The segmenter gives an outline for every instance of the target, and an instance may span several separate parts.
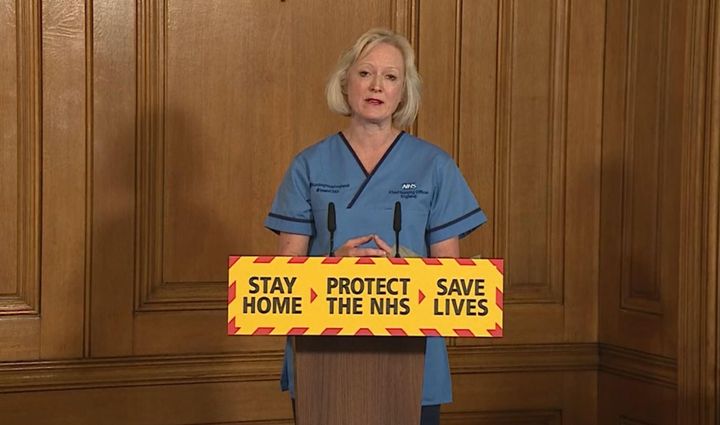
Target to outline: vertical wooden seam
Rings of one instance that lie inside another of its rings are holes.
[[[453,150],[452,155],[459,167],[460,164],[460,116],[461,94],[461,86],[462,46],[462,22],[463,0],[456,0],[455,7],[455,29],[454,52],[453,95],[453,130],[452,134],[453,142]]]
[[[494,255],[505,258],[507,257],[506,245],[505,241],[508,233],[506,212],[507,206],[508,179],[506,174],[509,167],[507,150],[511,136],[510,131],[510,124],[511,96],[506,95],[511,92],[512,55],[510,53],[512,49],[512,29],[509,23],[514,12],[515,4],[514,0],[505,1],[497,0],[498,16],[497,35],[496,102],[495,132],[497,136],[495,140],[496,164],[494,172],[494,200],[496,221],[492,224],[494,238],[493,245]]]
[[[93,20],[93,0],[85,0],[85,76],[86,80],[85,89],[85,142],[86,146],[85,195],[85,242],[83,308],[83,357],[91,357],[91,310],[92,281],[93,211],[93,169],[94,115],[94,92],[93,79],[94,75],[93,68],[94,55]]]
[[[567,102],[569,79],[568,73],[569,59],[569,51],[570,11],[569,0],[554,0],[551,29],[551,66],[549,100],[550,104],[549,131],[550,152],[548,158],[549,181],[548,236],[547,278],[549,286],[551,299],[562,304],[564,299],[565,225],[567,168],[566,163],[567,135]],[[553,235],[560,233],[556,240],[553,239]]]
[[[633,163],[633,146],[630,141],[634,132],[634,125],[635,109],[632,100],[634,96],[634,85],[631,77],[636,75],[636,51],[637,43],[635,39],[637,32],[635,27],[638,4],[636,0],[629,0],[626,9],[627,13],[626,30],[624,88],[623,94],[624,98],[623,124],[623,135],[622,146],[624,163],[622,167],[621,182],[622,187],[620,208],[621,214],[620,218],[621,240],[620,276],[619,301],[618,309],[623,310],[627,282],[630,280],[627,262],[624,258],[624,254],[631,250],[632,216],[632,198],[633,170],[631,166],[627,165]]]

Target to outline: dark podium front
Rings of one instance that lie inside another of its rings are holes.
[[[295,371],[296,425],[406,425],[419,425],[420,415],[424,366],[425,337],[383,337],[363,336],[349,337],[327,336],[297,336],[293,341]]]

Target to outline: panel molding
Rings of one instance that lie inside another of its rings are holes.
[[[624,111],[623,153],[624,157],[623,179],[621,234],[621,287],[620,308],[641,313],[662,315],[662,301],[659,268],[661,263],[659,243],[663,231],[662,226],[656,226],[654,267],[650,281],[652,289],[648,295],[634,286],[637,281],[633,279],[632,245],[633,241],[633,220],[635,212],[633,206],[635,156],[634,143],[636,115],[636,104],[635,87],[638,79],[637,66],[640,8],[638,0],[632,0],[627,3],[628,22],[625,78]],[[655,197],[659,204],[662,195],[661,177],[663,172],[663,150],[666,145],[666,130],[659,128],[666,126],[668,121],[663,116],[667,111],[667,86],[669,17],[670,11],[668,1],[662,0],[660,6],[661,12],[658,39],[659,44],[657,90],[658,100],[655,112],[656,132],[658,139],[656,174],[658,178]],[[656,209],[655,222],[660,222],[661,211]]]
[[[598,368],[600,372],[604,372],[632,379],[664,386],[673,389],[677,388],[677,361],[672,358],[657,355],[608,344],[599,344],[599,359]]]
[[[560,425],[562,422],[562,412],[558,410],[512,410],[508,411],[465,412],[450,412],[441,414],[441,422],[444,424],[454,424],[461,425],[465,424],[490,425],[494,424],[503,425]]]
[[[17,293],[0,296],[0,316],[11,315],[38,315],[40,311],[40,238],[41,214],[40,210],[41,188],[41,127],[42,123],[41,56],[41,23],[39,2],[17,1],[16,6],[17,34],[17,48],[18,132],[17,136],[18,152],[18,219],[17,223],[18,235]]]
[[[282,352],[255,352],[227,355],[165,356],[115,359],[21,362],[0,364],[0,393],[27,391],[82,389],[117,387],[224,382],[242,382],[278,380],[283,357]]]
[[[171,283],[163,281],[163,235],[164,229],[163,216],[164,183],[165,103],[166,81],[167,22],[166,18],[167,0],[139,0],[137,4],[138,23],[137,46],[138,73],[137,126],[137,179],[135,281],[135,311],[208,310],[218,310],[226,308],[225,294],[226,282],[185,282]]]
[[[564,343],[562,344],[535,344],[480,346],[456,346],[448,347],[448,352],[451,368],[453,374],[465,374],[511,372],[566,371],[597,370],[598,360],[598,348],[596,343]]]
[[[544,282],[513,282],[510,275],[506,276],[507,288],[506,303],[511,304],[563,304],[564,270],[565,252],[564,248],[565,234],[564,228],[566,167],[565,163],[568,78],[567,71],[569,52],[569,21],[570,17],[568,0],[553,0],[550,27],[550,56],[548,120],[549,124],[547,142],[549,146],[547,161],[548,176],[547,227],[547,244],[548,254],[546,260],[547,275]],[[512,152],[512,81],[514,73],[513,55],[515,39],[517,0],[499,3],[498,36],[498,65],[496,135],[497,168],[495,172],[496,216],[494,251],[506,255],[507,250],[504,244],[509,232],[509,222],[507,218],[510,196],[510,161]]]
[[[225,354],[178,356],[157,356],[57,361],[43,361],[4,363],[0,364],[0,393],[7,392],[140,386],[151,385],[240,381],[278,380],[283,357],[282,350]],[[465,374],[573,371],[596,370],[598,363],[597,344],[555,344],[533,345],[524,345],[448,348],[452,374]]]

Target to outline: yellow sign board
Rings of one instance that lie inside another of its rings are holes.
[[[364,257],[282,257],[230,256],[229,261],[228,314],[228,335],[355,335],[400,336],[497,337],[502,336],[503,318],[503,259],[376,258]]]

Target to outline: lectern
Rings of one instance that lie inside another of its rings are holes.
[[[227,329],[229,335],[285,335],[293,337],[296,424],[301,425],[417,425],[420,421],[426,337],[501,337],[503,333],[503,302],[502,281],[504,264],[502,259],[431,258],[310,257],[231,256],[229,260]]]
[[[295,369],[296,425],[406,425],[416,425],[420,423],[420,416],[424,363],[425,337],[387,337],[357,336],[351,337],[299,336],[294,338],[293,344]]]

